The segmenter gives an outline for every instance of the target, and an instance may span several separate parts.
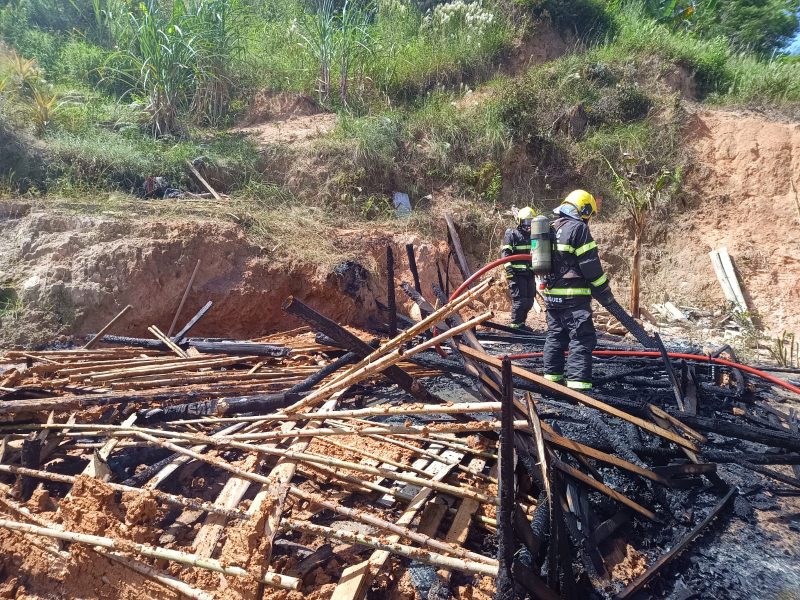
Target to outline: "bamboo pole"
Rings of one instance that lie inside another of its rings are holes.
[[[138,561],[129,558],[117,552],[106,550],[99,547],[93,547],[93,550],[113,561],[117,562],[147,578],[157,582],[162,585],[175,591],[182,595],[195,600],[214,600],[214,596],[204,591],[190,585],[177,578],[157,570],[150,566]]]
[[[289,493],[297,497],[342,515],[375,527],[386,530],[425,544],[436,544],[436,540],[429,540],[406,528],[401,528],[396,525],[361,510],[354,510],[304,491],[294,486],[289,486]],[[213,457],[200,455],[188,449],[144,435],[143,438],[155,444],[197,459],[230,472],[241,478],[250,480],[265,485],[271,485],[272,481],[268,477],[241,469],[221,459]],[[453,553],[461,553],[459,549],[438,545],[439,549],[446,548]],[[415,484],[436,489],[437,485],[427,485],[427,482]],[[473,557],[480,556],[470,552]],[[355,480],[363,485],[363,481]],[[485,557],[484,560],[492,560]],[[446,486],[450,488],[454,486]]]
[[[178,307],[172,321],[167,333],[167,337],[171,337],[177,323],[178,319],[187,299],[201,264],[201,260],[198,259]]]
[[[473,499],[488,504],[494,504],[498,499],[494,496],[490,496],[474,489],[442,483],[378,467],[374,467],[305,452],[299,452],[243,443],[228,439],[216,439],[200,435],[205,443],[212,445],[219,445],[228,446],[242,450],[261,453],[290,459],[299,462],[306,462],[368,474],[423,487],[432,487],[438,491],[460,497]],[[171,448],[173,445],[141,431],[135,431],[135,435],[153,443]],[[199,460],[204,460],[200,455],[182,447],[176,446],[174,451],[185,453]]]
[[[182,358],[188,358],[188,354],[173,342],[156,326],[152,325],[153,326],[148,327],[148,331],[152,334],[178,356]]]
[[[238,510],[227,510],[205,501],[176,495],[156,490],[146,490],[139,488],[111,482],[104,482],[107,486],[116,491],[128,493],[134,493],[140,495],[150,493],[159,501],[184,508],[218,514],[235,519],[247,519],[246,514]],[[43,480],[73,485],[79,477],[7,465],[0,465],[0,472],[30,477]]]
[[[316,405],[333,393],[347,388],[369,376],[396,364],[405,358],[409,358],[450,338],[466,331],[489,319],[493,316],[493,311],[488,311],[476,317],[404,352],[398,348],[353,372],[349,375],[327,385],[310,394],[302,400],[285,409],[285,413],[293,413],[310,406]],[[402,335],[394,339],[399,339]]]
[[[342,373],[339,378],[333,380],[333,384],[339,379],[346,377],[391,351],[398,348],[407,342],[452,314],[461,310],[484,293],[490,286],[493,279],[489,278],[483,281],[453,302],[447,304],[442,307],[410,328],[402,332],[387,342],[350,368],[349,370]]]
[[[116,551],[130,552],[151,558],[170,561],[202,569],[214,571],[233,576],[255,578],[261,583],[280,589],[295,590],[299,588],[299,579],[274,572],[268,572],[262,577],[257,578],[242,567],[230,565],[226,565],[215,559],[199,557],[195,555],[167,548],[150,546],[129,541],[116,540],[111,538],[27,524],[0,518],[0,528],[67,541],[73,543],[85,544]]]
[[[419,404],[404,404],[397,406],[383,406],[359,409],[332,411],[326,414],[326,421],[337,419],[362,419],[366,417],[381,416],[394,416],[440,414],[456,414],[494,412],[498,412],[501,406],[500,402],[473,402],[475,403]],[[289,418],[300,420],[316,418],[317,414],[313,412],[301,412],[289,414],[279,412],[274,414],[233,417],[217,417],[171,421],[171,425],[202,424],[247,421],[281,421]]]
[[[131,305],[127,305],[106,325],[82,347],[85,350],[91,349],[103,336],[111,327],[129,311],[132,307]]]
[[[348,531],[338,530],[292,519],[286,519],[283,524],[289,529],[340,541],[346,543],[362,545],[385,551],[442,568],[493,577],[497,577],[497,567],[491,565],[449,557],[422,549],[398,543],[385,542],[379,538]]]
[[[497,561],[491,557],[484,556],[457,545],[445,542],[395,523],[388,522],[365,511],[349,508],[293,486],[289,493],[303,500],[341,515],[388,532],[395,534],[441,553],[491,565],[496,565]]]
[[[139,375],[160,374],[170,373],[182,370],[196,370],[204,368],[221,367],[247,362],[258,358],[254,356],[237,356],[225,358],[209,360],[188,358],[182,362],[177,362],[170,365],[151,367],[136,367],[128,369],[124,369],[93,375],[89,378],[92,383],[97,383],[111,381],[117,379],[123,379]]]

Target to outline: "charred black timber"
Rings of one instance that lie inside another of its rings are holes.
[[[693,529],[676,545],[664,554],[643,573],[637,577],[620,593],[615,596],[615,600],[623,600],[630,597],[636,592],[643,588],[650,580],[657,573],[686,547],[725,508],[735,494],[736,488],[731,487],[720,501],[703,520]]]
[[[409,268],[413,277],[414,287],[417,292],[421,294],[422,290],[415,255],[413,244],[408,243],[405,247],[409,263]]]
[[[280,393],[264,395],[251,395],[181,404],[163,408],[143,410],[141,418],[148,422],[162,422],[206,416],[226,416],[236,414],[273,412],[300,400],[303,394],[315,386],[327,377],[347,364],[355,362],[358,356],[352,352],[344,355],[290,388]]]
[[[174,343],[179,344],[183,341],[184,337],[188,334],[213,306],[213,302],[209,300],[186,324],[180,331],[171,338]]]
[[[691,415],[668,408],[663,409],[690,427],[701,431],[715,433],[723,436],[751,441],[800,453],[800,436],[789,432],[782,432],[775,430],[755,427],[741,423],[729,421],[724,419]],[[593,394],[594,397],[608,404],[644,418],[648,418],[646,407],[640,403],[621,400],[613,396]]]
[[[504,356],[502,364],[502,394],[499,468],[499,505],[497,517],[498,549],[499,568],[497,582],[496,600],[514,600],[514,587],[512,569],[515,550],[515,541],[513,523],[515,486],[514,481],[514,474],[513,381],[510,358]]]
[[[222,353],[234,355],[248,355],[278,357],[289,355],[290,349],[283,346],[235,341],[207,341],[195,339],[190,339],[178,344],[185,349],[191,347],[202,353]],[[107,335],[102,338],[101,342],[119,345],[131,346],[168,351],[166,345],[157,340],[142,338],[136,338],[121,336]]]
[[[464,252],[459,235],[452,218],[450,214],[445,214],[445,219],[448,229],[450,245],[452,250],[456,257],[458,267],[465,281],[471,276],[472,272],[467,262],[465,253]]]
[[[387,298],[389,318],[389,334],[392,338],[396,336],[398,331],[397,318],[397,313],[395,289],[394,258],[392,247],[388,244],[386,248],[387,278]]]
[[[342,347],[363,357],[373,352],[373,348],[368,344],[336,323],[316,311],[295,298],[290,296],[282,305],[282,309],[289,314],[297,317],[336,341]],[[419,401],[425,403],[438,403],[442,401],[426,390],[419,382],[398,366],[394,365],[384,370],[383,375],[406,391]]]
[[[428,316],[436,309],[424,298],[420,292],[413,288],[406,282],[402,282],[400,285],[404,293],[413,301],[418,305],[421,314],[423,318]]]
[[[663,360],[667,375],[675,396],[676,402],[681,412],[685,412],[685,408],[683,392],[675,374],[672,363],[667,353],[667,351],[658,333],[654,333],[653,337],[656,343]]]
[[[40,460],[42,443],[36,432],[35,432],[22,442],[21,455],[21,466],[29,469],[38,470],[40,466]],[[33,493],[38,483],[36,479],[28,476],[22,476],[20,484],[20,496],[23,501],[29,500]]]
[[[516,581],[536,600],[561,600],[561,597],[550,589],[545,583],[535,572],[519,561],[514,563],[513,574]]]

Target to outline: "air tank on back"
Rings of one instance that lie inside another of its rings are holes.
[[[546,275],[550,273],[552,269],[550,221],[545,215],[538,215],[531,221],[531,257],[532,269],[536,275]]]

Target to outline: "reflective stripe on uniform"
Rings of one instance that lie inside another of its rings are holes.
[[[526,270],[532,268],[532,265],[526,263],[524,264],[519,264],[512,262],[513,263],[509,263],[511,268],[513,269]]]
[[[526,244],[524,245],[505,245],[500,249],[505,250],[513,251],[520,250],[530,250],[531,246],[530,244]]]
[[[567,380],[567,387],[571,389],[592,389],[592,382],[579,381]]]
[[[563,375],[559,374],[546,374],[545,373],[544,378],[550,381],[557,382],[559,382],[563,380]]]
[[[606,274],[602,274],[599,278],[589,283],[594,287],[598,287],[604,284],[608,281],[608,278]]]
[[[555,247],[557,251],[572,253],[574,253],[576,249],[572,246],[567,244],[556,244]]]
[[[555,288],[549,289],[545,288],[542,292],[544,295],[561,296],[590,296],[591,292],[589,288]]]
[[[580,256],[593,249],[597,248],[597,245],[595,241],[592,241],[574,250],[576,256]]]

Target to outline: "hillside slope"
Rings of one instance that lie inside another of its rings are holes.
[[[708,256],[710,250],[726,245],[741,276],[743,290],[751,310],[773,335],[800,330],[800,314],[796,309],[800,298],[800,204],[791,184],[800,187],[800,123],[767,118],[760,114],[737,111],[701,110],[694,115],[688,129],[692,163],[687,179],[689,206],[660,227],[646,249],[645,292],[650,300],[659,301],[665,296],[688,305],[723,306],[725,301]]]

